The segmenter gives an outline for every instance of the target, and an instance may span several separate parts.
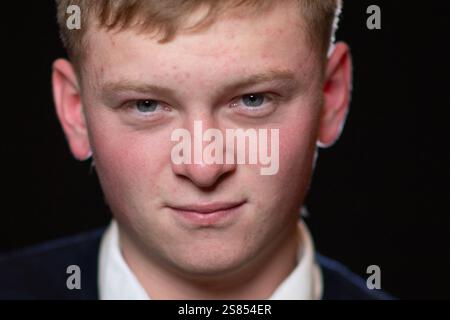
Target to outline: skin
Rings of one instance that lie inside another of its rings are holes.
[[[53,86],[56,111],[74,156],[80,160],[86,159],[92,150],[98,176],[108,204],[119,225],[121,251],[127,263],[152,299],[267,299],[295,266],[298,249],[297,227],[298,213],[308,188],[318,145],[327,146],[334,143],[342,130],[349,103],[351,87],[351,58],[346,44],[337,42],[324,65],[314,47],[307,41],[304,28],[293,27],[302,22],[294,1],[286,1],[255,17],[246,17],[235,14],[223,16],[207,29],[195,32],[181,32],[170,43],[160,44],[155,38],[129,30],[113,33],[100,29],[87,31],[88,50],[79,80],[69,61],[58,59],[53,66]],[[203,120],[203,129],[250,128],[280,129],[280,169],[276,175],[264,176],[259,174],[259,165],[173,164],[169,153],[175,143],[170,140],[171,132],[178,127],[193,130],[194,120]],[[194,225],[181,218],[167,206],[217,202],[218,201],[243,201],[239,214],[209,226]],[[294,76],[289,81],[275,80],[243,87],[229,87],[249,76],[274,70],[281,70]],[[245,107],[241,96],[250,93],[269,93],[278,98],[272,101],[269,96],[257,110]],[[162,101],[153,113],[139,111],[133,100],[151,99]],[[136,92],[130,89],[137,86],[141,88],[151,84],[171,88],[172,92]]]

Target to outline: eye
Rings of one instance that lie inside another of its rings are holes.
[[[139,100],[130,100],[124,104],[126,111],[131,113],[135,117],[139,117],[143,118],[152,117],[159,115],[163,111],[171,111],[170,106],[158,100],[150,99],[141,99]]]
[[[274,99],[270,94],[262,93],[249,93],[251,94],[247,94],[243,95],[231,103],[230,107],[238,107],[241,105],[243,109],[261,109],[265,107],[265,106],[268,102],[272,102]]]
[[[136,109],[140,112],[145,113],[150,113],[155,112],[158,106],[159,106],[159,102],[155,100],[138,100],[133,103],[133,104]]]
[[[279,98],[276,94],[268,93],[249,93],[241,96],[237,98],[230,104],[230,108],[236,109],[236,112],[253,116],[264,116],[269,114],[273,112],[277,108]]]
[[[243,104],[247,107],[257,107],[262,106],[266,98],[263,94],[247,94],[242,96],[242,100]]]

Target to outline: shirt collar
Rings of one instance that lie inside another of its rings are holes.
[[[98,279],[99,291],[99,296],[101,300],[149,300],[150,298],[133,273],[125,261],[120,251],[118,226],[116,221],[113,220],[102,237],[99,256],[99,275]],[[295,268],[273,293],[269,300],[316,300],[321,299],[323,289],[321,269],[314,259],[315,254],[314,245],[309,230],[304,222],[301,219],[298,224],[299,232],[299,249],[297,263]]]

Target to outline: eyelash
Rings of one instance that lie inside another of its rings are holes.
[[[252,107],[246,106],[242,106],[242,109],[246,111],[255,112],[260,112],[265,109],[268,108],[267,104],[270,103],[275,103],[275,106],[278,102],[278,98],[275,94],[271,93],[263,92],[256,92],[254,93],[250,93],[244,94],[233,100],[234,101],[230,104],[230,108],[234,108],[238,107],[238,102],[235,101],[237,101],[241,102],[245,96],[262,96],[264,100],[262,106]]]
[[[267,92],[255,92],[253,93],[247,93],[239,96],[233,99],[229,105],[230,109],[238,108],[240,103],[245,96],[255,95],[256,96],[262,96],[264,100],[262,106],[251,107],[247,106],[240,107],[246,112],[253,113],[261,112],[265,109],[268,108],[267,104],[273,103],[277,105],[279,101],[278,96],[275,94]],[[130,101],[124,104],[127,110],[129,109],[137,112],[139,117],[152,117],[162,111],[144,112],[139,112],[136,107],[138,102],[148,101],[157,102],[159,107],[162,107],[164,111],[171,111],[171,108],[165,103],[158,100],[152,99],[141,99]]]
[[[141,99],[137,100],[133,100],[128,102],[124,104],[125,108],[127,111],[136,112],[138,115],[138,117],[144,117],[146,118],[155,116],[156,114],[161,112],[162,111],[171,111],[171,108],[166,104],[158,100],[152,99]],[[157,109],[162,109],[164,110],[160,110],[151,112],[139,112],[137,109],[137,103],[140,102],[144,102],[147,101],[157,102],[159,108]]]

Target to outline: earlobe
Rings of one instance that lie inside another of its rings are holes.
[[[342,131],[348,111],[351,94],[352,84],[352,65],[349,47],[344,43],[341,42],[336,44],[328,60],[325,77],[323,92],[323,105],[317,143],[318,147],[328,147],[334,144],[338,139]]]
[[[53,96],[57,115],[70,147],[71,151],[75,158],[82,160],[89,158],[91,150],[88,137],[86,121],[81,100],[80,91],[77,77],[73,68],[69,61],[62,59],[58,59],[53,64],[52,76]]]

